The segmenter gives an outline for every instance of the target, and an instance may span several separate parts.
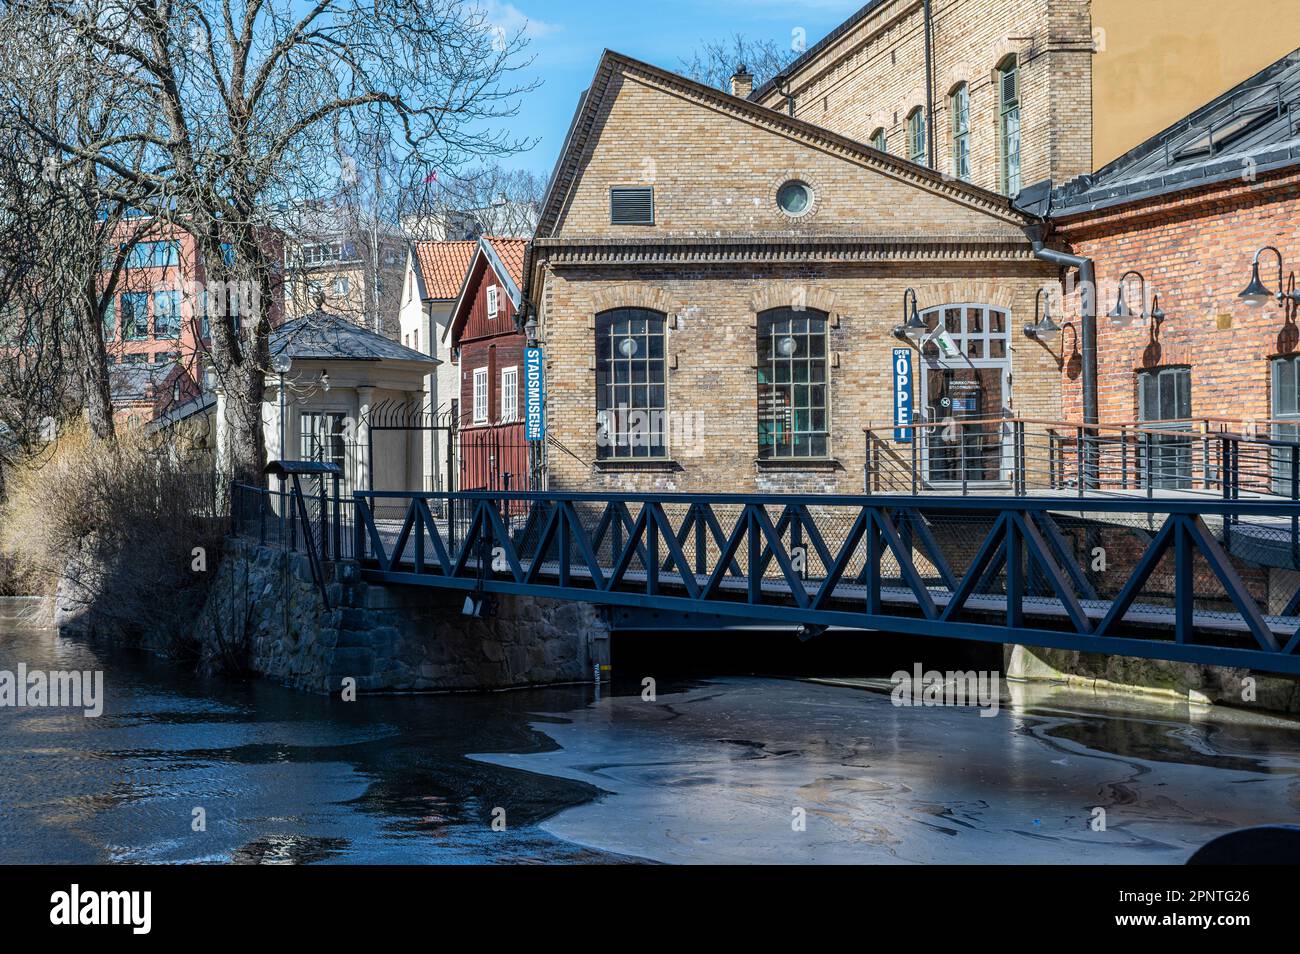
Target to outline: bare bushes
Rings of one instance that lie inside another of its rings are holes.
[[[219,556],[224,523],[223,489],[210,473],[196,473],[175,462],[166,449],[133,432],[114,443],[94,441],[83,427],[62,433],[52,454],[14,469],[7,477],[7,498],[0,516],[0,546],[24,590],[56,596],[56,617],[61,629],[103,635],[175,654],[194,653],[193,623],[204,602]]]

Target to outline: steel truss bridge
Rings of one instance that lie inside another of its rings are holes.
[[[366,582],[488,594],[513,594],[650,610],[685,620],[689,614],[728,617],[743,625],[799,626],[808,635],[833,627],[1026,645],[1300,674],[1300,506],[1287,501],[978,496],[967,497],[479,492],[450,493],[358,492],[349,499],[297,490],[280,542],[311,551],[314,563],[355,559]],[[236,531],[268,541],[277,534],[273,492],[238,486],[233,508]]]

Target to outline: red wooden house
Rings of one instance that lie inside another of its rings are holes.
[[[452,358],[459,370],[458,437],[459,476],[458,489],[531,490],[528,447],[523,435],[523,359],[526,339],[516,317],[520,309],[526,239],[484,237],[479,241],[444,333],[450,343]]]

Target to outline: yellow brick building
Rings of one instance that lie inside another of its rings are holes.
[[[1248,6],[1214,0],[871,0],[831,33],[809,44],[782,76],[753,91],[755,101],[905,156],[1007,195],[1049,177],[1058,184],[1104,165],[1296,47],[1295,0],[1256,0]],[[806,40],[796,28],[793,43],[802,48]]]
[[[577,115],[560,159],[530,257],[529,290],[545,351],[549,487],[706,491],[861,491],[864,479],[866,426],[891,428],[897,394],[894,349],[907,349],[913,363],[914,401],[928,418],[1059,415],[1059,357],[1021,331],[1033,316],[1036,291],[1057,278],[1056,268],[1035,259],[1022,230],[1027,221],[1003,196],[871,148],[843,135],[617,54],[606,53]],[[961,355],[948,358],[895,336],[909,287],[927,324],[944,323]],[[974,477],[995,483],[1004,476],[996,425]],[[929,478],[954,476],[937,447]],[[888,452],[906,454],[909,446],[888,441]]]

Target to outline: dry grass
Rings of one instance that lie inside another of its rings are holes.
[[[0,514],[0,558],[8,561],[15,586],[29,593],[51,594],[58,591],[68,606],[85,608],[89,630],[179,653],[193,651],[192,623],[200,610],[219,559],[224,521],[212,475],[191,473],[171,460],[165,449],[140,436],[127,434],[113,447],[94,441],[83,427],[64,431],[51,455],[12,470],[6,478],[6,499]],[[202,552],[207,569],[196,568],[198,553]]]

